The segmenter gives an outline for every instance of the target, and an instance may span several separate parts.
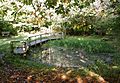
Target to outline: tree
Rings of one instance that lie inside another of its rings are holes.
[[[106,17],[112,14],[110,13],[114,14],[110,11],[113,10],[114,10],[114,13],[119,13],[119,7],[118,0],[114,0],[108,1],[107,2],[103,0],[68,0],[42,0],[44,1],[38,0],[18,0],[10,2],[9,0],[8,0],[1,1],[2,5],[1,6],[0,4],[1,8],[0,12],[3,12],[0,14],[3,19],[4,19],[7,17],[9,17],[13,19],[13,21],[20,20],[18,19],[22,20],[23,16],[26,20],[27,18],[26,22],[31,22],[35,24],[39,24],[41,26],[45,24],[46,23],[50,22],[54,22],[56,21],[61,23],[51,23],[54,24],[61,24],[61,27],[66,27],[70,26],[78,30],[78,28],[84,30],[88,30],[89,25],[91,26],[95,24],[99,21],[103,19],[108,18]],[[11,14],[9,16],[8,13],[10,11],[12,10]],[[27,9],[27,7],[31,8],[32,9]],[[58,18],[59,16],[59,19],[55,19],[53,18]],[[49,14],[52,13],[52,16]],[[4,4],[6,3],[7,5]],[[96,4],[97,3],[99,4]],[[33,18],[30,18],[31,17]],[[67,22],[69,23],[66,23]],[[81,27],[83,28],[80,28]]]

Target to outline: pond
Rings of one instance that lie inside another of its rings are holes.
[[[44,63],[45,64],[52,65],[60,67],[86,67],[92,64],[93,62],[90,60],[89,60],[88,56],[83,50],[79,49],[72,48],[56,47],[41,47],[43,48],[39,47],[36,47],[34,48],[35,47],[31,48],[30,56],[31,54],[32,58],[31,56],[30,59],[36,62]]]

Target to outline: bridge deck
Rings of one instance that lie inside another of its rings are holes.
[[[28,46],[33,46],[47,41],[52,40],[59,39],[61,38],[47,38],[45,39],[39,40],[31,41]]]
[[[43,39],[41,40],[36,40],[29,43],[29,46],[33,46],[37,44],[45,42],[49,40],[50,39]]]

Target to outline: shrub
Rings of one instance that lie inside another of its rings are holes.
[[[17,34],[17,30],[13,28],[13,25],[8,22],[4,21],[0,21],[0,35],[2,31],[9,31],[11,35],[16,35]]]
[[[94,23],[92,23],[94,20],[94,16],[89,16],[79,15],[79,14],[72,17],[69,18],[67,22],[63,22],[62,24],[63,26],[66,30],[66,34],[71,35],[90,35],[94,33],[94,28],[92,24]]]
[[[33,26],[28,25],[30,26],[23,26],[25,32],[29,32],[33,30],[32,27]]]

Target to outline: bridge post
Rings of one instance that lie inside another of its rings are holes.
[[[28,37],[27,41],[28,43],[29,48],[28,51],[30,52],[31,47],[30,46],[31,37]]]
[[[13,46],[13,42],[12,41],[10,42],[11,54],[13,54],[13,48],[14,50]]]
[[[40,36],[40,40],[42,40],[42,35],[40,33],[39,38]],[[41,42],[40,45],[41,47]]]
[[[23,42],[23,49],[24,47],[26,52],[27,50],[27,43],[25,42]]]
[[[49,33],[48,39],[51,41],[52,37],[52,33]]]
[[[62,37],[60,38],[64,39],[64,35],[63,31],[61,35]]]
[[[31,37],[28,37],[27,41],[28,39],[28,45],[30,46]]]
[[[24,40],[23,45],[23,49],[25,49],[25,53],[23,53],[23,56],[26,57],[27,53],[27,49],[30,50],[27,48],[27,44]]]
[[[37,43],[37,34],[35,37],[35,47]]]

